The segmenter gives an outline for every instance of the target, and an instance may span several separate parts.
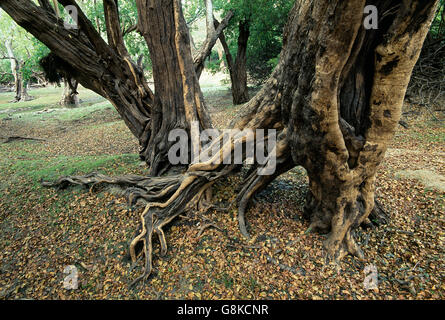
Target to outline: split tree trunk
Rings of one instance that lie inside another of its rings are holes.
[[[311,222],[311,229],[329,234],[324,244],[328,260],[337,263],[348,253],[363,259],[363,254],[354,237],[354,232],[371,214],[375,206],[374,187],[377,171],[400,118],[403,101],[412,71],[433,18],[438,1],[405,1],[394,5],[392,1],[384,0],[377,2],[379,12],[387,12],[381,18],[379,30],[371,31],[363,29],[363,11],[367,1],[316,1],[306,0],[296,2],[284,33],[284,45],[279,64],[263,88],[246,106],[242,116],[235,123],[234,128],[266,129],[275,128],[280,131],[276,148],[277,172],[268,176],[259,176],[254,169],[238,195],[240,230],[247,236],[244,214],[249,200],[277,176],[296,165],[302,165],[307,171],[311,182],[305,211]],[[235,137],[234,141],[225,143],[215,157],[207,162],[192,165],[185,174],[170,182],[166,193],[149,194],[148,200],[157,202],[148,204],[141,216],[141,230],[131,244],[132,261],[136,261],[138,244],[143,243],[146,269],[138,280],[146,278],[151,272],[152,238],[155,233],[159,236],[163,254],[167,249],[163,227],[185,210],[193,208],[203,193],[215,180],[232,172],[236,166],[214,163],[215,159],[224,159],[246,141]],[[151,187],[164,182],[160,180],[150,182]],[[223,141],[223,135],[218,140]]]
[[[312,223],[311,229],[329,233],[325,245],[329,258],[338,262],[347,252],[363,258],[363,254],[354,239],[354,230],[367,219],[374,207],[374,185],[378,168],[384,157],[387,147],[395,132],[401,113],[403,101],[412,71],[434,15],[435,1],[405,1],[398,3],[386,0],[374,1],[380,14],[379,30],[365,30],[363,24],[363,9],[366,1],[321,1],[315,6],[309,1],[298,1],[292,13],[285,33],[283,57],[295,57],[283,71],[282,111],[284,124],[288,127],[289,144],[294,162],[305,167],[309,175],[310,187],[306,209]]]

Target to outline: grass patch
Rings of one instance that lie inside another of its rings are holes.
[[[13,103],[9,102],[14,99],[14,93],[8,92],[0,94],[0,119],[8,118],[19,119],[22,121],[45,121],[50,119],[63,121],[70,120],[77,120],[97,110],[104,109],[112,106],[106,100],[95,93],[83,88],[78,90],[80,98],[82,102],[80,107],[76,108],[65,108],[59,104],[61,98],[62,88],[52,88],[42,88],[30,90],[29,94],[35,98],[30,101]],[[36,114],[38,112],[47,109],[56,109],[49,113]]]
[[[138,167],[138,154],[124,154],[120,155],[94,156],[82,156],[74,157],[60,156],[53,158],[36,157],[33,160],[30,154],[24,159],[17,159],[19,160],[10,159],[2,162],[0,166],[3,175],[10,177],[3,177],[11,182],[23,180],[28,181],[35,186],[40,185],[40,180],[52,180],[56,179],[60,176],[85,174],[93,171],[102,172],[106,174],[122,174]]]

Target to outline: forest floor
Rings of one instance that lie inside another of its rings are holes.
[[[97,171],[112,175],[132,173],[143,174],[147,171],[138,160],[136,140],[107,101],[86,90],[80,90],[81,107],[74,109],[57,106],[62,88],[48,88],[30,91],[37,99],[23,103],[10,104],[12,93],[0,93],[0,299],[445,299],[444,237],[445,225],[445,133],[443,112],[435,112],[434,116],[442,121],[433,120],[430,112],[406,103],[404,120],[410,128],[399,127],[396,136],[378,173],[377,196],[391,216],[391,223],[377,228],[359,231],[359,239],[366,256],[364,263],[350,256],[344,260],[338,273],[333,268],[324,266],[322,235],[306,233],[309,223],[302,218],[302,210],[307,189],[307,177],[303,168],[296,168],[277,179],[261,194],[246,216],[253,240],[245,241],[238,230],[235,208],[222,212],[191,213],[176,220],[165,233],[170,248],[166,257],[159,258],[159,245],[155,243],[154,272],[148,281],[129,290],[129,284],[141,271],[141,265],[133,268],[127,259],[128,245],[139,220],[139,211],[131,210],[117,188],[104,188],[93,192],[77,187],[61,190],[41,187],[40,180],[53,180],[61,175],[82,174]],[[225,128],[240,108],[232,105],[230,93],[225,87],[208,87],[203,90],[217,128]],[[232,176],[214,186],[214,200],[221,207],[227,206],[235,196],[240,177]],[[79,289],[70,291],[63,288],[64,268],[70,265],[76,266],[79,273]],[[368,291],[364,289],[365,268],[373,264],[378,270],[378,289]],[[43,139],[37,140],[6,140],[10,136]],[[202,229],[211,223],[213,227]]]

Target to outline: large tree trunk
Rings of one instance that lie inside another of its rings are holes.
[[[381,14],[378,30],[365,30],[363,23],[363,9],[365,1],[344,2],[336,1],[319,1],[316,7],[310,5],[310,1],[299,1],[291,16],[286,32],[283,56],[296,56],[288,67],[283,69],[282,114],[289,133],[289,144],[294,162],[305,167],[309,175],[310,187],[306,209],[312,223],[311,229],[329,233],[325,245],[329,258],[338,261],[347,253],[364,257],[354,239],[354,230],[366,220],[374,208],[374,185],[376,173],[396,129],[410,77],[434,14],[434,1],[405,1],[398,3],[386,0],[372,2]]]
[[[153,66],[153,74],[155,85],[156,97],[152,107],[151,130],[152,134],[146,144],[145,148],[141,153],[151,166],[151,173],[156,174],[169,167],[168,152],[170,148],[176,141],[168,141],[170,131],[174,129],[186,129],[189,133],[193,122],[199,123],[200,130],[211,128],[211,121],[203,98],[191,53],[189,32],[182,14],[182,8],[178,1],[155,1],[138,1],[139,23],[138,27],[148,45]]]
[[[12,47],[12,41],[9,39],[5,41],[5,45],[10,63],[11,67],[11,71],[13,75],[14,79],[14,86],[15,96],[13,102],[28,101],[32,99],[28,94],[27,89],[27,85],[23,78],[23,75],[21,69],[23,65],[23,62],[19,61],[14,54]]]
[[[261,177],[255,169],[262,167],[258,164],[254,165],[238,196],[240,229],[248,237],[244,216],[249,200],[277,176],[298,164],[307,169],[310,182],[306,213],[311,222],[311,229],[329,233],[325,245],[328,259],[338,262],[347,253],[363,256],[354,238],[354,232],[369,216],[374,208],[374,183],[377,170],[397,126],[408,82],[432,20],[438,1],[426,0],[405,0],[401,2],[378,0],[373,3],[381,13],[378,30],[364,30],[363,13],[367,1],[300,0],[296,2],[284,32],[283,50],[277,67],[260,92],[246,104],[242,113],[233,123],[236,129],[278,129],[278,141],[275,149],[277,169],[273,174]],[[136,136],[141,137],[141,146],[147,146],[142,153],[158,170],[166,156],[156,157],[167,149],[166,133],[172,128],[187,128],[192,121],[198,121],[202,128],[210,127],[190,52],[188,33],[178,0],[162,4],[158,1],[138,1],[139,23],[138,28],[147,41],[154,63],[156,95],[152,94],[127,56],[118,28],[110,23],[114,18],[113,1],[106,1],[107,27],[111,49],[94,32],[84,16],[79,17],[84,36],[68,42],[64,30],[53,32],[54,26],[25,6],[25,0],[4,1],[0,4],[15,20],[48,44],[54,52],[70,61],[90,61],[79,65],[77,78],[112,101]],[[100,175],[61,178],[56,185],[108,183],[134,187],[129,192],[132,201],[142,198],[149,203],[140,216],[141,225],[130,247],[131,258],[136,261],[139,247],[145,255],[145,270],[140,280],[151,274],[152,236],[158,234],[163,254],[168,248],[162,228],[185,210],[193,209],[204,193],[216,180],[234,171],[239,166],[223,164],[221,160],[231,156],[238,147],[247,143],[246,138],[233,134],[230,141],[223,135],[214,141],[224,143],[210,161],[190,165],[185,174],[160,178],[134,177],[107,178]],[[48,40],[54,38],[64,44],[63,49]],[[106,68],[101,64],[99,59],[106,59]],[[103,50],[102,55],[97,55],[98,47]],[[63,5],[73,2],[60,0]]]

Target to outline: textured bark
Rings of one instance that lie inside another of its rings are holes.
[[[284,56],[298,54],[289,68],[284,68],[283,77],[287,83],[297,83],[296,87],[291,86],[285,87],[282,94],[283,118],[289,131],[289,143],[294,161],[306,168],[310,181],[310,190],[305,210],[312,223],[311,229],[329,233],[325,245],[329,258],[338,262],[347,252],[363,258],[363,254],[354,239],[354,230],[366,220],[374,208],[374,186],[377,169],[383,159],[387,146],[394,134],[401,112],[403,100],[410,77],[434,14],[435,1],[405,1],[398,3],[383,0],[375,3],[380,11],[388,13],[380,17],[380,28],[374,31],[364,30],[362,22],[365,1],[343,2],[330,1],[311,6],[310,1],[299,1],[292,14],[286,31]]]
[[[337,262],[348,252],[362,258],[364,256],[354,238],[354,231],[368,220],[375,207],[374,188],[376,173],[399,121],[403,100],[410,77],[433,17],[438,1],[405,0],[401,2],[385,0],[374,1],[381,14],[378,30],[363,30],[363,10],[367,1],[300,0],[296,2],[284,32],[283,50],[277,67],[260,92],[243,107],[242,112],[233,122],[233,128],[268,129],[273,128],[279,131],[276,149],[278,170],[274,175],[262,177],[255,174],[259,164],[254,165],[238,196],[239,213],[238,218],[242,233],[248,237],[244,216],[249,200],[277,176],[296,165],[301,165],[307,170],[310,182],[305,214],[311,221],[311,229],[329,234],[324,244],[329,260]],[[147,41],[154,63],[155,95],[141,86],[147,96],[139,95],[138,99],[147,101],[150,122],[141,127],[149,146],[143,153],[153,162],[162,163],[155,157],[165,149],[156,147],[166,144],[166,132],[174,128],[187,128],[191,121],[198,120],[202,128],[210,127],[190,52],[188,32],[177,1],[161,5],[158,1],[138,1],[139,21],[138,28]],[[234,172],[238,166],[221,164],[221,160],[232,156],[237,146],[246,144],[246,137],[232,136],[209,161],[191,165],[184,174],[159,178],[123,177],[115,179],[96,175],[84,177],[66,177],[57,182],[62,185],[69,183],[88,185],[99,183],[121,184],[135,187],[137,192],[131,199],[142,198],[149,203],[140,216],[140,226],[130,246],[131,259],[135,262],[141,248],[145,258],[145,270],[139,280],[147,278],[152,271],[152,236],[158,235],[161,246],[161,254],[165,254],[167,247],[163,227],[184,211],[194,209],[207,189],[218,179]],[[64,31],[53,33],[45,27],[46,20],[39,21],[41,39],[55,37],[75,52],[87,61],[95,54],[91,47],[109,51],[107,70],[95,61],[82,67],[89,77],[78,76],[84,83],[110,97],[112,93],[103,74],[98,81],[94,72],[104,72],[114,80],[127,69],[128,79],[138,79],[130,63],[114,52],[122,50],[119,30],[110,30],[109,37],[110,48],[100,40],[81,15],[83,35],[77,39],[89,39],[88,44],[78,41],[83,50],[78,50],[61,35]],[[1,6],[10,14],[20,12],[16,20],[32,32],[38,30],[30,22],[28,11],[13,3],[25,4],[23,0],[1,1]],[[135,85],[135,90],[123,90],[118,96],[136,100],[130,93],[138,92],[139,87]],[[122,90],[118,81],[114,91]],[[222,135],[215,142],[224,142]],[[63,50],[55,45],[54,50]]]
[[[150,165],[150,174],[159,175],[170,167],[167,156],[171,142],[167,142],[169,130],[181,128],[189,130],[192,121],[198,121],[202,130],[211,126],[196,74],[194,62],[190,52],[189,35],[178,0],[161,1],[157,0],[138,0],[138,31],[144,36],[150,51],[155,81],[155,95],[148,86],[142,70],[130,57],[124,43],[116,0],[104,0],[105,24],[108,42],[104,41],[98,32],[73,0],[58,0],[63,6],[72,5],[78,7],[79,19],[79,30],[66,30],[47,1],[40,1],[40,7],[28,0],[9,1],[1,0],[0,6],[20,25],[49,47],[52,53],[57,57],[55,66],[65,79],[75,79],[83,86],[96,92],[109,100],[117,110],[131,131],[139,141],[141,158]],[[211,50],[211,43],[205,47],[208,52]]]

